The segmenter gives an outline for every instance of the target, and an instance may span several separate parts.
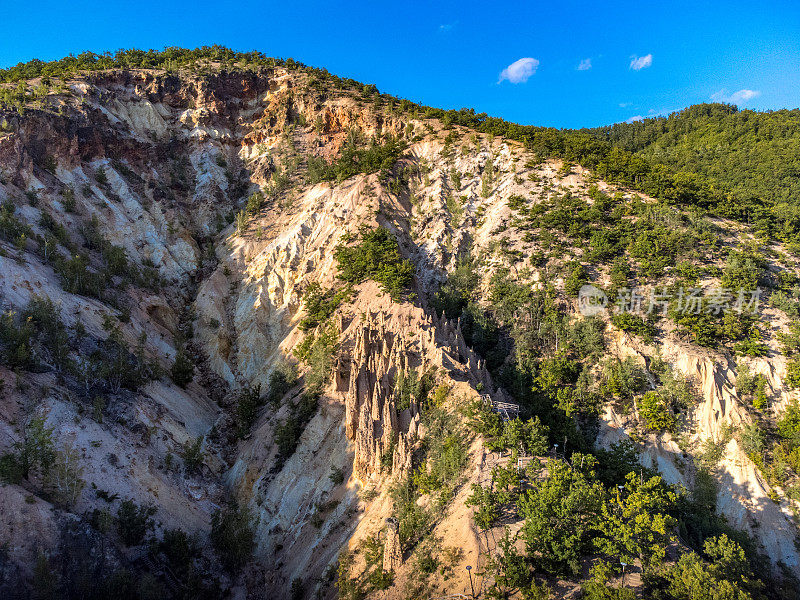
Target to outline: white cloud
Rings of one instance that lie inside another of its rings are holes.
[[[731,95],[731,100],[736,103],[741,102],[745,102],[756,97],[760,96],[761,92],[756,90],[743,89],[738,91]]]
[[[527,57],[525,58],[520,58],[501,71],[498,83],[506,80],[514,84],[526,82],[536,71],[539,65],[539,61],[534,58]]]
[[[761,92],[757,90],[742,89],[729,95],[727,94],[727,90],[724,89],[711,95],[711,99],[718,102],[724,102],[732,104],[743,104],[752,99],[761,95]]]
[[[455,24],[456,23],[450,23],[446,24],[441,24],[439,27],[439,31],[442,33],[446,33],[450,31],[454,28]]]
[[[639,57],[635,55],[631,57],[632,59],[630,63],[630,69],[637,71],[652,66],[653,58],[652,54],[648,54],[645,56]]]
[[[654,109],[649,109],[645,115],[638,115],[632,116],[625,120],[626,123],[632,123],[644,120],[645,119],[650,119],[665,116],[676,112],[676,109],[662,109],[658,110]]]
[[[619,103],[619,107],[622,108],[626,108],[632,105],[632,103],[630,102],[621,102],[623,103]]]
[[[592,68],[592,60],[591,58],[587,58],[582,60],[581,60],[577,68],[577,70],[582,71],[588,70]]]

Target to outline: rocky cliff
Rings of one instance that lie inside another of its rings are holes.
[[[0,486],[3,591],[13,598],[16,581],[30,581],[40,556],[55,570],[150,572],[154,585],[175,595],[180,576],[154,561],[140,542],[125,545],[101,523],[127,499],[152,508],[150,536],[181,528],[200,544],[195,566],[232,597],[334,597],[333,577],[342,552],[356,552],[348,571],[354,577],[369,570],[363,544],[385,537],[386,519],[393,515],[392,485],[413,475],[426,443],[426,423],[416,395],[401,401],[398,381],[408,377],[447,391],[443,404],[464,432],[467,455],[453,496],[436,505],[432,496],[417,502],[438,512],[429,532],[449,550],[424,593],[470,593],[466,571],[485,551],[464,501],[472,483],[485,481],[488,466],[481,438],[465,427],[465,408],[482,397],[513,402],[513,392],[494,382],[486,358],[468,344],[461,323],[433,309],[434,294],[467,253],[482,258],[474,291],[488,309],[490,280],[499,271],[534,289],[564,288],[566,254],[538,264],[528,258],[542,251],[543,239],[517,228],[519,198],[543,199],[557,189],[588,200],[592,188],[629,199],[634,193],[605,183],[586,170],[537,157],[521,145],[376,104],[353,89],[331,85],[302,70],[265,67],[178,74],[149,70],[109,71],[78,76],[28,110],[0,114],[0,202],[4,207],[0,245],[0,302],[17,328],[22,317],[46,323],[30,304],[48,298],[47,310],[61,325],[39,325],[27,356],[15,356],[10,333],[4,340],[0,452],[13,452],[28,440],[37,417],[51,428],[58,456],[71,456],[82,485],[71,498],[40,485],[35,475]],[[727,353],[701,349],[667,328],[650,344],[607,325],[607,356],[632,357],[645,367],[657,356],[695,382],[697,403],[689,408],[683,434],[643,432],[640,415],[609,402],[602,410],[597,445],[634,437],[645,465],[658,467],[668,482],[693,487],[696,462],[707,439],[724,445],[714,468],[718,508],[736,528],[750,530],[771,560],[798,570],[796,500],[776,492],[729,430],[754,421],[753,412],[736,391],[736,364]],[[395,299],[374,281],[358,282],[321,327],[306,327],[308,289],[337,285],[335,249],[362,226],[388,228],[415,269],[410,293]],[[208,543],[215,511],[234,502],[248,510],[255,534],[254,557],[239,574],[223,568]],[[309,182],[314,160],[335,161],[353,140],[402,138],[407,147],[395,161],[337,180]],[[322,327],[332,327],[336,339],[313,412],[300,418],[312,367],[299,357],[308,336],[321,335]],[[786,362],[772,333],[770,354],[748,361],[765,376],[776,419],[798,393],[785,387]],[[391,542],[395,581],[375,597],[405,597],[415,570]],[[243,397],[254,390],[260,402],[242,432]],[[296,364],[300,377],[281,389],[274,375]],[[772,308],[767,318],[777,332],[787,318]],[[186,359],[195,369],[184,379],[176,366]],[[575,314],[574,300],[561,294],[562,309]],[[287,424],[294,426],[292,444],[286,450]],[[64,556],[86,554],[71,564]]]

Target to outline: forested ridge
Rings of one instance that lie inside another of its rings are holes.
[[[800,109],[759,112],[751,110],[740,110],[729,104],[712,103],[692,106],[666,116],[586,130],[590,134],[628,152],[635,153],[651,161],[665,165],[674,171],[687,171],[696,173],[729,189],[738,197],[747,198],[754,197],[775,205],[778,214],[796,217],[798,201],[800,197]]]

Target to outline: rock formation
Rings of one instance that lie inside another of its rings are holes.
[[[386,572],[394,572],[402,566],[403,559],[399,535],[399,524],[396,518],[386,518],[386,537],[384,543],[383,570]]]
[[[37,346],[37,364],[0,364],[0,455],[16,451],[36,417],[52,427],[59,450],[74,446],[85,484],[72,506],[57,502],[28,481],[0,486],[0,504],[13,571],[19,581],[29,581],[38,553],[58,556],[72,524],[91,532],[80,539],[99,569],[102,548],[118,543],[85,515],[115,514],[124,499],[155,507],[153,536],[178,527],[204,542],[198,568],[218,576],[225,590],[265,591],[265,598],[288,598],[294,581],[301,581],[308,597],[334,594],[326,576],[341,554],[386,531],[382,569],[413,580],[413,561],[403,562],[397,522],[391,519],[390,485],[417,469],[425,435],[424,406],[398,407],[397,380],[413,372],[448,388],[453,414],[482,394],[510,401],[461,332],[469,325],[436,313],[431,299],[467,251],[482,258],[475,295],[486,304],[488,283],[498,271],[539,290],[549,273],[529,261],[541,244],[525,235],[500,237],[513,221],[512,198],[526,197],[533,202],[553,191],[588,198],[592,184],[611,194],[632,195],[579,168],[564,176],[560,160],[543,161],[521,145],[454,126],[448,129],[422,112],[398,112],[318,73],[280,67],[241,69],[210,65],[208,74],[131,69],[80,75],[21,114],[4,108],[0,116],[0,302],[3,310],[21,316],[36,297],[49,297],[68,337],[67,360]],[[331,376],[316,400],[316,412],[300,421],[307,367],[296,358],[308,335],[304,297],[312,283],[329,290],[340,284],[333,249],[360,226],[388,228],[415,267],[413,291],[394,302],[375,281],[361,281],[326,322],[339,332]],[[694,431],[687,441],[650,433],[641,436],[642,463],[658,467],[668,481],[692,486],[693,472],[688,458],[707,440],[722,440],[727,427],[753,421],[735,389],[735,367],[723,357],[680,342],[670,330],[661,339],[663,358],[677,370],[697,379],[700,400],[692,413]],[[792,513],[798,502],[780,498],[732,436],[717,469],[719,508],[735,526],[749,529],[774,561],[800,569]],[[409,145],[395,166],[401,191],[378,172],[311,184],[306,172],[311,158],[335,162],[344,143],[357,133],[365,139],[390,133]],[[464,502],[471,485],[492,476],[479,439],[471,437],[463,484],[450,504],[438,510],[435,534],[464,549],[459,564],[476,564],[480,546]],[[214,512],[235,500],[250,511],[255,538],[254,560],[238,579],[228,576],[208,542]],[[777,415],[798,395],[780,385],[787,368],[772,337],[771,355],[749,361],[768,380]],[[126,347],[112,374],[135,362],[144,381],[114,389],[95,376],[98,364],[116,345]],[[599,443],[609,445],[636,430],[636,413],[621,414],[608,404],[601,419]],[[654,356],[609,326],[609,357],[635,356],[643,365]],[[298,367],[300,378],[280,397],[271,397],[272,374],[287,365]],[[170,376],[178,353],[192,357],[194,377],[179,386]],[[134,570],[138,549],[108,553],[115,566]],[[492,195],[481,194],[481,175],[491,157],[497,172]],[[260,385],[263,397],[245,428],[246,392]],[[465,594],[469,584],[460,565],[447,590]],[[193,469],[191,449],[199,441],[202,455]],[[773,316],[774,331],[786,326],[786,317]],[[91,290],[74,273],[101,283]],[[403,595],[400,586],[386,592],[386,599]],[[456,146],[446,141],[451,132],[463,139]],[[447,206],[457,196],[459,211]]]

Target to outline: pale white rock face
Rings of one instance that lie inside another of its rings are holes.
[[[193,109],[189,108],[182,112],[178,117],[181,124],[190,129],[207,120],[211,115],[209,108],[201,107],[202,108]]]
[[[133,194],[122,177],[110,165],[95,165],[103,166],[113,191],[122,201],[121,207],[114,201],[106,198],[106,211],[110,210],[112,216],[107,219],[107,230],[113,242],[124,247],[133,256],[139,256],[143,259],[148,258],[153,261],[166,278],[177,280],[197,267],[198,250],[192,238],[186,239],[179,235],[171,235],[168,230],[170,225],[163,214],[152,215],[142,206],[141,199]],[[97,190],[103,198],[102,191]]]
[[[218,269],[209,277],[203,281],[194,304],[198,314],[198,335],[208,357],[209,367],[219,376],[231,385],[235,385],[236,381],[234,373],[235,363],[229,364],[230,354],[233,332],[230,319],[227,314],[226,303],[226,298],[230,292],[230,285],[222,270]]]
[[[122,102],[115,98],[112,102],[110,109],[118,119],[125,122],[134,135],[147,138],[153,136],[160,138],[167,134],[168,128],[164,118],[157,108],[147,100],[142,99],[137,101]]]
[[[27,255],[24,264],[5,256],[0,256],[0,294],[6,306],[21,309],[27,306],[35,296],[51,299],[59,311],[62,320],[66,325],[73,326],[79,319],[91,334],[101,337],[105,337],[102,327],[103,316],[108,309],[98,300],[66,293],[61,287],[57,276],[49,266],[41,264],[35,257]]]
[[[107,161],[96,161],[90,165],[91,170],[103,169],[108,179],[111,192],[115,195],[114,199],[108,197],[102,188],[87,183],[92,180],[81,167],[72,171],[58,170],[61,181],[75,189],[79,189],[85,185],[90,185],[94,198],[82,200],[83,208],[98,220],[103,235],[116,245],[123,247],[131,258],[138,262],[146,259],[152,260],[163,276],[172,280],[179,280],[197,267],[198,249],[194,240],[180,232],[169,234],[169,222],[157,204],[151,201],[149,210],[144,207],[142,198],[131,191],[126,182]]]
[[[335,488],[329,476],[334,469],[348,470],[351,460],[347,442],[342,433],[342,409],[334,403],[329,403],[310,421],[304,432],[297,450],[274,478],[269,473],[269,465],[274,456],[264,455],[261,444],[254,443],[244,448],[230,472],[232,482],[239,484],[250,479],[252,471],[257,478],[252,482],[253,506],[257,514],[258,552],[269,562],[276,556],[276,545],[290,543],[281,550],[282,555],[292,559],[287,561],[288,573],[294,578],[320,559],[320,544],[335,545],[325,541],[332,534],[340,545],[346,543],[353,526],[337,527],[347,510],[358,504],[357,485],[351,484],[334,492],[334,498],[340,502],[326,518],[324,525],[318,529],[309,522],[318,504],[327,501]]]

